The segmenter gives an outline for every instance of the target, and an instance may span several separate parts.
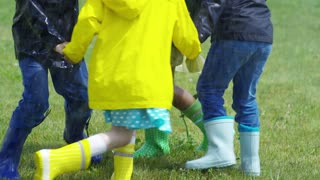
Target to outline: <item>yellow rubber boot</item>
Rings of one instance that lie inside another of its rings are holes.
[[[119,148],[118,148],[114,150],[114,172],[111,178],[111,180],[130,180],[132,175],[133,169],[133,156],[135,144],[129,144],[123,147]]]
[[[34,157],[36,166],[36,172],[34,178],[36,180],[53,180],[55,177],[64,173],[81,170],[86,169],[89,167],[91,159],[90,149],[90,145],[87,139],[73,143],[58,149],[44,149],[36,152]]]

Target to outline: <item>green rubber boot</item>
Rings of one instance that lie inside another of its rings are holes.
[[[133,156],[135,158],[139,158],[141,157],[150,158],[165,155],[170,153],[170,149],[168,139],[168,134],[155,128],[145,129],[145,142],[143,146],[135,152]]]
[[[208,147],[208,141],[205,130],[203,120],[203,114],[201,106],[201,104],[198,99],[190,106],[190,107],[183,111],[182,112],[185,116],[189,118],[201,131],[203,135],[203,139],[201,143],[196,149],[196,150],[203,151],[207,151]]]

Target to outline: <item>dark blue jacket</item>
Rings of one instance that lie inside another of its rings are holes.
[[[78,7],[78,0],[16,0],[16,9],[13,21],[12,31],[14,40],[16,58],[20,60],[28,56],[33,57],[42,63],[50,63],[50,61],[62,60],[62,56],[52,50],[59,43],[66,41],[70,41],[73,28],[77,20],[79,10]]]
[[[271,43],[273,42],[273,28],[271,20],[271,14],[265,0],[202,0],[200,9],[194,17],[194,21],[199,33],[199,37],[202,42],[211,35],[212,37],[212,41],[217,40],[230,40],[249,41]]]

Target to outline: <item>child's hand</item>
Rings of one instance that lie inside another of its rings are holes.
[[[56,45],[56,47],[54,49],[56,52],[62,55],[64,55],[63,50],[68,43],[69,42],[63,42],[63,43]]]
[[[200,55],[195,59],[189,59],[187,58],[185,62],[188,70],[189,70],[189,72],[193,73],[197,72],[201,72],[204,65],[204,61],[205,61],[203,57]]]
[[[69,42],[65,42],[57,45],[56,46],[54,49],[57,53],[61,54],[65,60],[66,61],[69,63],[74,64],[65,56],[64,55],[63,50],[65,47]]]

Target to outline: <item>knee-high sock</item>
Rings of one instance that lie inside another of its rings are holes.
[[[90,137],[86,139],[68,145],[58,149],[45,149],[35,152],[35,163],[37,168],[34,179],[37,180],[49,180],[53,179],[57,176],[64,173],[86,169],[89,167],[91,161],[91,157],[95,155],[100,154],[107,150],[106,144],[102,142],[104,141],[102,136],[98,134]]]
[[[123,147],[115,149],[113,152],[114,152],[114,172],[111,178],[113,180],[130,180],[132,175],[133,169],[133,156],[135,145],[135,135],[134,135],[131,140],[131,142],[127,145]]]
[[[208,141],[205,130],[204,125],[203,118],[203,114],[201,104],[198,99],[192,104],[192,105],[182,112],[185,116],[189,118],[201,131],[203,135],[203,139],[201,143],[197,148],[197,150],[206,151],[208,147]]]

